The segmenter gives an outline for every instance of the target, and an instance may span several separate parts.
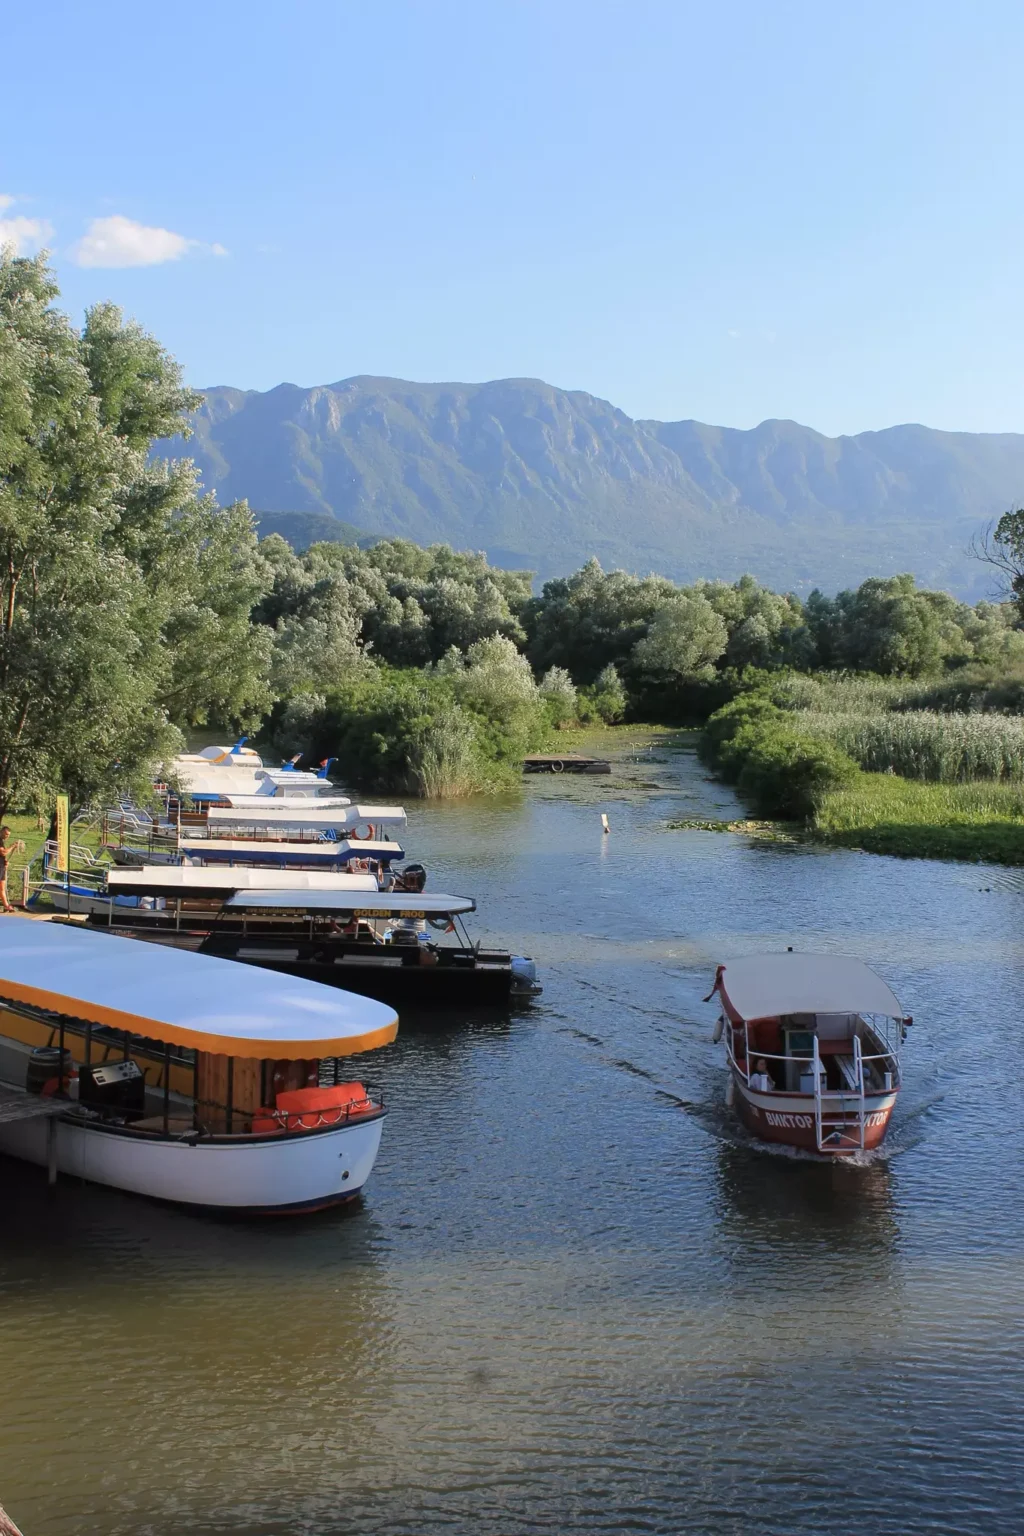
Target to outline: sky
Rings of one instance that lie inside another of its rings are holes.
[[[784,416],[837,435],[914,421],[945,429],[1024,432],[1024,92],[1024,7],[1017,3],[823,3],[627,0],[215,0],[203,6],[42,0],[5,11],[0,152],[0,232],[26,252],[48,245],[69,313],[113,299],[179,356],[191,384],[266,389],[284,380],[308,386],[366,373],[440,382],[530,376],[608,399],[635,418],[696,419],[741,427]]]

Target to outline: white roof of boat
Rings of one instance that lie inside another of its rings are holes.
[[[232,809],[265,809],[270,805],[277,809],[308,808],[333,809],[351,806],[351,800],[342,794],[333,792],[320,794],[298,792],[289,794],[259,792],[251,794],[226,791],[222,797]]]
[[[757,955],[730,961],[720,968],[718,987],[740,1017],[747,1020],[800,1013],[871,1013],[901,1018],[902,1008],[889,986],[864,963],[849,956],[820,953],[789,952]]]
[[[376,1001],[314,982],[229,961],[85,930],[77,926],[12,917],[0,926],[0,998],[196,1049],[234,1056],[304,1059],[352,1054],[385,1045],[395,1038],[398,1021],[393,1009]]]
[[[214,867],[147,865],[140,868],[111,868],[107,873],[107,886],[114,891],[212,892],[257,889],[281,889],[300,892],[311,891],[378,891],[377,880],[373,875],[314,870],[284,870],[241,868],[229,865]]]
[[[192,762],[175,762],[172,771],[184,792],[196,795],[226,795],[232,792],[256,794],[258,783],[253,767],[244,765],[220,766],[198,759]]]
[[[277,911],[342,912],[358,915],[433,916],[447,916],[476,911],[475,899],[438,893],[377,893],[372,900],[345,898],[343,893],[309,892],[298,898],[288,892],[276,890],[251,890],[232,895],[225,904],[227,908],[252,910],[257,908]]]
[[[404,851],[397,842],[385,840],[308,840],[304,841],[281,839],[253,840],[235,839],[217,836],[200,838],[181,838],[178,848],[194,857],[229,854],[241,860],[271,856],[293,858],[310,857],[322,861],[330,858],[339,859],[350,854],[365,857],[398,856]]]
[[[262,760],[259,754],[253,749],[244,745],[233,744],[229,746],[210,745],[200,750],[197,756],[216,764],[227,764],[233,760],[237,763],[244,762],[255,767],[262,767]]]
[[[407,818],[401,806],[379,806],[353,805],[326,807],[311,799],[300,805],[283,806],[267,795],[262,806],[247,806],[243,808],[211,806],[208,812],[208,824],[213,825],[239,825],[272,827],[319,828],[339,830],[356,826],[361,823],[386,824],[404,824]]]

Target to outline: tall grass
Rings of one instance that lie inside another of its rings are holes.
[[[1021,717],[978,713],[943,714],[935,711],[851,713],[838,710],[804,709],[794,715],[800,729],[848,754],[865,770],[878,773],[892,772],[905,778],[949,784],[988,780],[1024,783],[1024,721]]]
[[[916,680],[845,673],[790,674],[772,683],[771,694],[781,706],[797,710],[824,710],[848,713],[902,712],[927,710],[945,713],[998,713],[1019,714],[1024,712],[1024,672],[1019,666],[1002,669],[997,675],[991,668],[970,665],[938,678]]]
[[[812,834],[822,841],[882,854],[911,857],[944,858],[1024,865],[1024,787],[1016,784],[983,782],[971,784],[929,784],[908,781],[895,775],[862,773],[853,784],[825,795],[812,820]]]

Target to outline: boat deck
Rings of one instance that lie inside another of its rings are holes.
[[[28,1093],[25,1089],[0,1083],[0,1124],[37,1118],[47,1118],[64,1114],[68,1108],[68,1100]]]

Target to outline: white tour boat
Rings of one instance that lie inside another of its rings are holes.
[[[861,961],[843,955],[787,953],[751,956],[719,965],[709,1002],[717,993],[722,1010],[714,1039],[724,1038],[730,1080],[728,1094],[746,1128],[761,1140],[780,1143],[832,1157],[877,1148],[885,1135],[901,1083],[898,1049],[910,1022],[889,986]]]
[[[398,1018],[390,1006],[306,980],[84,930],[73,924],[10,918],[0,928],[0,1151],[71,1175],[166,1201],[252,1214],[309,1211],[349,1201],[364,1187],[378,1152],[384,1111],[383,1098],[361,1082],[344,1080],[343,1058],[385,1046],[396,1037]]]

